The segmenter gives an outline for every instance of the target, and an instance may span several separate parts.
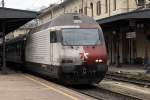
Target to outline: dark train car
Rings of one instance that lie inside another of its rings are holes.
[[[6,52],[5,50],[6,55],[6,59],[7,63],[22,64],[20,65],[24,64],[25,60],[25,50],[24,52],[25,48],[26,35],[22,35],[18,37],[11,40],[6,41]],[[1,56],[2,54],[2,44],[0,45],[1,51]]]

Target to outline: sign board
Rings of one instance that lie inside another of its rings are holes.
[[[136,38],[136,32],[129,32],[127,33],[126,34],[126,38],[128,39],[132,38]]]

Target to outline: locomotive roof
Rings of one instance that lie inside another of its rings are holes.
[[[52,19],[51,26],[55,26],[70,25],[75,25],[79,23],[74,23],[74,20],[81,20],[83,24],[97,24],[95,20],[91,17],[81,14],[73,13],[67,13],[69,14],[64,14],[58,17],[53,20]],[[76,17],[78,19],[73,19]]]
[[[93,18],[82,14],[72,13],[65,13],[67,14],[63,14],[55,18],[49,22],[41,25],[32,29],[31,32],[32,33],[33,33],[46,29],[50,27],[57,26],[63,26],[74,25],[78,25],[82,23],[83,24],[97,24],[97,23]],[[82,22],[80,23],[74,23],[74,20],[78,20]]]

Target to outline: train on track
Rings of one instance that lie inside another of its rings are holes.
[[[64,14],[60,16],[57,17],[49,22],[34,28],[27,34],[13,39],[6,42],[6,58],[7,62],[10,62],[20,64],[22,68],[32,72],[41,73],[39,74],[45,75],[58,80],[65,84],[86,84],[99,83],[104,77],[108,69],[107,62],[107,53],[104,39],[102,30],[98,23],[92,18],[85,15],[73,13],[71,14]]]

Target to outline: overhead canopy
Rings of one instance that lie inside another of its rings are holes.
[[[0,32],[1,32],[3,31],[3,27],[5,27],[5,34],[7,34],[15,30],[29,21],[36,18],[38,14],[37,12],[29,11],[25,10],[21,10],[8,8],[4,8],[0,7]],[[0,33],[0,38],[2,35],[2,33]]]
[[[141,19],[145,19],[144,20],[150,19],[150,9],[145,9],[147,10],[140,10],[126,13],[116,15],[108,17],[109,18],[106,18],[98,20],[96,21],[100,24],[104,24],[111,23],[118,21],[128,20],[133,19],[139,19],[137,20]]]

